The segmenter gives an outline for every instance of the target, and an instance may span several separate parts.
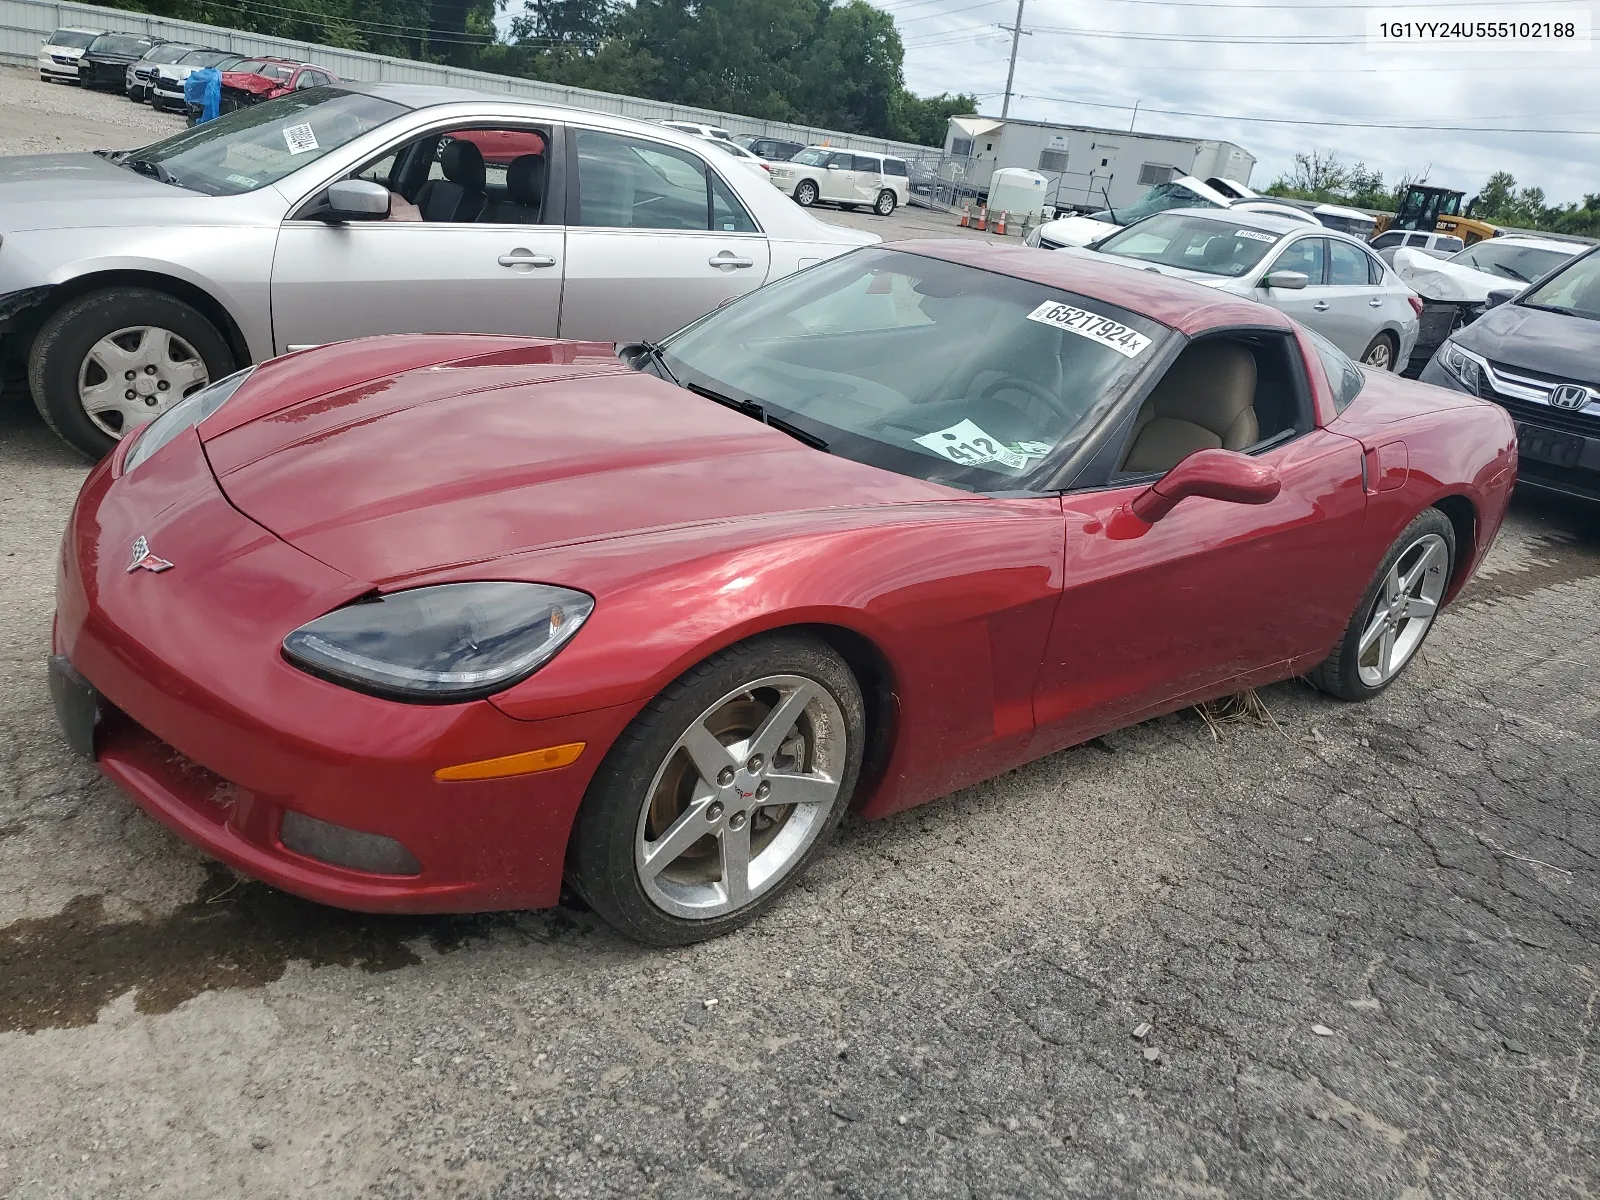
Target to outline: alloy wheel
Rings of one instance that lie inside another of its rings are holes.
[[[131,326],[115,331],[95,342],[83,359],[78,372],[78,395],[84,410],[97,429],[117,439],[156,418],[180,399],[209,383],[209,371],[203,358],[188,341],[169,330],[152,326]]]
[[[800,205],[808,207],[815,203],[817,196],[817,188],[808,181],[801,183],[796,192],[795,198]]]
[[[1435,618],[1448,580],[1449,549],[1442,536],[1427,532],[1405,549],[1385,576],[1365,622],[1358,646],[1358,668],[1361,682],[1371,688],[1380,687],[1397,675],[1417,650]]]
[[[1378,338],[1369,348],[1363,360],[1365,364],[1381,370],[1390,370],[1393,362],[1393,353],[1389,341],[1385,338]]]
[[[745,684],[716,701],[686,728],[655,774],[640,813],[635,836],[635,867],[646,895],[659,909],[680,918],[709,919],[740,910],[782,881],[826,828],[839,795],[849,749],[846,723],[839,704],[826,686],[803,676],[773,675]]]
[[[893,215],[897,202],[892,194],[886,191],[881,193],[875,206],[878,213],[883,216]]]

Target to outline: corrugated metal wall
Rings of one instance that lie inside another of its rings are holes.
[[[0,0],[0,59],[34,61],[41,42],[60,26],[75,26],[151,34],[171,40],[189,41],[256,56],[278,56],[317,62],[349,80],[412,83],[464,87],[649,120],[664,119],[695,121],[727,128],[736,135],[755,134],[811,143],[826,141],[837,147],[890,153],[909,157],[938,156],[940,149],[783,122],[748,118],[735,114],[661,102],[301,42],[92,5],[41,0]]]

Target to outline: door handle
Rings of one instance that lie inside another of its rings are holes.
[[[730,251],[722,251],[715,255],[711,256],[708,260],[709,265],[716,267],[748,268],[753,266],[753,259],[737,257]]]
[[[1384,302],[1382,298],[1376,297],[1369,299],[1368,303],[1370,307],[1377,308],[1382,306]]]
[[[1314,311],[1321,312],[1327,311],[1330,307],[1329,301],[1317,301],[1313,306]]]
[[[498,264],[507,267],[549,267],[556,265],[556,257],[546,254],[534,254],[522,248],[518,248],[507,254],[498,257]]]

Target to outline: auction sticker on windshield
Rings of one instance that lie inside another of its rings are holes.
[[[955,425],[913,439],[917,444],[954,462],[964,465],[981,465],[991,462],[999,462],[1015,470],[1027,468],[1031,460],[1044,457],[1052,449],[1048,443],[1029,441],[1007,443],[989,434],[970,419],[964,419]]]
[[[1248,239],[1271,243],[1277,241],[1277,236],[1253,230],[1236,229],[1234,232],[1235,237]]]
[[[1028,314],[1027,319],[1069,331],[1105,346],[1130,359],[1139,356],[1150,344],[1152,339],[1111,318],[1063,303],[1046,301]]]
[[[283,131],[283,136],[291,155],[318,150],[319,145],[314,131],[309,124],[304,123],[286,127]]]

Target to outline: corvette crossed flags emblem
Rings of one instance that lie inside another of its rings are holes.
[[[141,535],[133,544],[131,561],[126,569],[130,573],[141,568],[156,574],[173,568],[173,563],[153,554],[145,537]]]

